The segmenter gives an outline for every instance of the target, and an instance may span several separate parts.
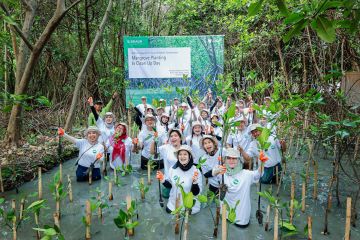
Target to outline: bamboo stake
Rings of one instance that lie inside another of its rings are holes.
[[[1,192],[4,192],[4,188],[2,174],[2,167],[0,162],[0,188]]]
[[[144,200],[145,200],[145,192],[143,188],[141,188],[140,191],[141,195],[141,199]],[[141,178],[140,181],[140,183],[143,187],[144,185],[144,178]]]
[[[116,185],[117,181],[117,171],[115,167],[114,169],[114,182]]]
[[[58,217],[57,213],[53,213],[54,223],[54,225],[58,227],[60,230],[60,226],[59,215]]]
[[[265,231],[269,231],[270,216],[270,214],[271,206],[269,205],[267,206],[266,215],[265,230]]]
[[[226,213],[227,215],[226,205],[224,204],[222,204],[222,240],[226,240],[227,238],[227,217]]]
[[[62,183],[63,177],[63,165],[60,161],[59,168],[59,179],[60,183]]]
[[[61,218],[60,203],[60,196],[59,189],[60,183],[57,183],[56,186],[56,190],[55,188],[56,194],[56,214],[58,215],[59,219]]]
[[[129,195],[126,196],[127,210],[131,208],[131,196]],[[133,236],[134,234],[134,230],[133,228],[131,229],[127,229],[128,234],[129,236]],[[129,221],[130,225],[132,222],[132,221],[130,218]]]
[[[189,219],[189,211],[191,210],[187,209],[186,208],[185,213],[184,228],[183,239],[186,240],[188,239],[189,225],[188,223]]]
[[[304,214],[306,207],[306,184],[305,179],[302,184],[302,206],[301,210]]]
[[[72,185],[70,175],[67,175],[68,181],[68,189],[69,201],[72,202],[73,202],[73,198]]]
[[[147,166],[147,171],[148,181],[148,185],[151,185],[151,170],[150,161],[148,161]]]
[[[216,208],[216,212],[215,225],[213,235],[213,237],[217,237],[218,231],[218,226],[220,218],[220,208],[218,205]]]
[[[39,226],[39,212],[35,212],[34,216],[35,220],[35,223],[38,228]],[[41,239],[41,235],[40,231],[37,230],[36,233],[36,238],[39,240]]]
[[[38,200],[42,200],[43,193],[42,192],[42,171],[41,167],[38,167]]]
[[[308,216],[308,240],[312,240],[312,217],[310,216]]]
[[[275,168],[276,172],[276,185],[279,185],[279,180],[278,171],[279,173],[278,169],[278,165],[277,164]]]
[[[25,200],[23,197],[21,200],[20,207],[20,211],[19,216],[20,222],[23,218],[23,213],[25,205]]]
[[[85,238],[86,240],[90,240],[91,238],[90,228],[91,222],[91,205],[89,200],[87,200],[86,203],[86,229]]]
[[[179,234],[180,222],[180,216],[178,212],[176,215],[175,230],[175,234]],[[180,203],[180,195],[178,194],[176,199],[175,208],[176,210],[179,207]]]
[[[290,209],[290,224],[294,223],[293,222],[294,210],[294,205],[295,189],[295,173],[292,173],[291,176],[291,192]]]
[[[344,240],[350,240],[350,232],[351,228],[350,230],[351,218],[351,200],[353,200],[349,197],[347,198],[346,213],[346,218],[345,235]]]
[[[316,161],[314,161],[314,182],[313,197],[316,201],[317,198],[318,192],[318,165]]]
[[[14,199],[12,199],[11,206],[12,204],[12,208],[14,212],[14,215],[12,219],[12,224],[13,236],[13,240],[16,240],[17,238],[17,228],[16,224],[17,220],[16,213],[16,200]]]
[[[99,205],[98,210],[98,217],[101,221],[103,218],[103,216],[102,209]],[[99,201],[101,201],[101,192],[98,192],[97,199]]]
[[[272,239],[277,240],[278,240],[278,210],[279,209],[275,208],[274,224],[274,238]]]
[[[108,190],[109,188],[108,192],[109,190],[109,196],[108,194],[109,198],[109,201],[112,201],[113,200],[112,185],[112,181],[109,181],[109,183]]]

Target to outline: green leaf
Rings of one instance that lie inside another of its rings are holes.
[[[332,22],[330,21],[326,18],[322,16],[318,16],[316,19],[311,22],[311,26],[317,33],[320,38],[324,41],[330,43],[334,42],[336,38],[336,34],[335,29]]]
[[[40,200],[36,201],[30,204],[27,208],[27,210],[35,211],[40,208],[44,206],[43,205],[46,200]]]
[[[260,149],[263,150],[267,150],[269,148],[270,144],[268,143],[268,139],[271,133],[271,130],[267,128],[262,128],[261,133],[257,139],[260,145]]]
[[[0,198],[0,204],[2,204],[6,201],[5,200],[4,198]]]
[[[341,130],[334,132],[342,138],[342,139],[347,137],[351,135],[350,134],[348,131],[344,130]]]
[[[289,14],[289,12],[287,8],[284,0],[276,0],[276,4],[279,10],[283,16],[288,16]]]
[[[194,198],[193,193],[191,192],[187,193],[185,196],[184,203],[184,207],[188,209],[191,209],[193,207],[194,201],[193,202]]]
[[[286,43],[294,36],[299,34],[306,26],[308,24],[308,20],[304,19],[302,19],[291,28],[283,38],[283,41]]]
[[[206,196],[204,195],[199,195],[198,198],[199,202],[202,203],[207,203],[208,200]]]
[[[284,19],[284,23],[287,24],[293,24],[298,22],[303,19],[304,19],[305,15],[304,17],[304,14],[300,13],[291,13],[288,17]]]
[[[14,19],[10,16],[3,15],[2,17],[6,23],[7,23],[11,25],[17,25],[17,24]]]
[[[56,229],[50,228],[46,229],[45,229],[44,233],[49,236],[54,236],[58,233],[54,230]]]
[[[353,127],[353,128],[357,126],[356,122],[351,122],[350,120],[346,119],[342,122],[343,125],[349,127]]]
[[[231,209],[228,215],[228,220],[232,223],[234,223],[236,219],[236,213],[234,209]]]
[[[280,227],[287,229],[289,231],[295,231],[297,230],[295,226],[292,224],[286,221],[281,222],[283,223],[278,223],[282,226]]]
[[[235,116],[236,108],[235,102],[233,102],[225,114],[227,120],[228,119],[233,118]]]
[[[248,9],[248,15],[249,17],[253,16],[257,14],[261,8],[262,4],[264,0],[261,0],[251,3]]]

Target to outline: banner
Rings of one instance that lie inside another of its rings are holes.
[[[153,98],[159,99],[162,98],[168,101],[177,95],[176,88],[186,88],[191,92],[196,92],[202,97],[209,88],[213,90],[218,75],[223,73],[224,55],[224,36],[169,36],[147,37],[124,37],[124,46],[125,76],[127,85],[126,92],[126,101],[127,107],[130,101],[135,105],[139,103],[141,96],[147,96],[149,104]]]

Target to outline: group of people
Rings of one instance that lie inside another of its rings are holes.
[[[90,97],[88,103],[91,110],[88,120],[88,126],[84,139],[78,139],[68,135],[60,127],[59,135],[74,143],[79,150],[78,165],[76,172],[77,181],[87,181],[89,177],[89,167],[92,172],[92,180],[101,180],[101,161],[108,161],[111,168],[117,168],[128,163],[131,153],[140,153],[141,169],[147,169],[149,160],[156,164],[156,177],[163,185],[162,194],[164,198],[168,198],[166,209],[169,213],[175,210],[177,196],[181,193],[179,188],[180,184],[186,192],[192,192],[194,196],[198,196],[205,188],[217,195],[221,186],[226,184],[226,192],[223,199],[233,208],[240,201],[236,209],[236,219],[235,224],[240,227],[245,227],[249,224],[251,208],[250,191],[252,184],[258,182],[269,184],[275,183],[276,174],[281,173],[281,153],[286,151],[286,143],[277,138],[276,133],[275,115],[265,110],[259,114],[253,108],[253,102],[250,97],[245,100],[235,101],[236,110],[232,122],[239,122],[227,133],[223,132],[223,117],[233,100],[228,96],[225,103],[220,97],[213,98],[210,90],[201,102],[195,104],[189,95],[183,103],[177,98],[172,99],[168,105],[165,99],[160,99],[156,108],[147,102],[147,98],[143,96],[140,103],[135,108],[135,122],[140,128],[138,136],[129,137],[129,129],[126,123],[116,121],[114,114],[110,111],[113,100],[117,97],[116,92],[109,103],[103,109],[103,103]],[[271,135],[268,140],[270,147],[261,153],[257,139],[265,127],[271,130]],[[200,211],[200,204],[197,199],[190,213],[194,214]],[[267,106],[271,103],[271,97],[266,97],[263,104]],[[266,156],[264,164],[260,164],[259,158],[261,154]]]

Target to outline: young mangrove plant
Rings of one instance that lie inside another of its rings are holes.
[[[139,223],[138,221],[134,221],[132,220],[133,218],[137,213],[137,207],[135,199],[130,202],[130,206],[127,206],[127,209],[125,210],[120,209],[118,213],[118,214],[114,220],[115,225],[120,229],[124,229],[125,230],[124,237],[130,236],[133,235],[134,231],[134,229]]]

